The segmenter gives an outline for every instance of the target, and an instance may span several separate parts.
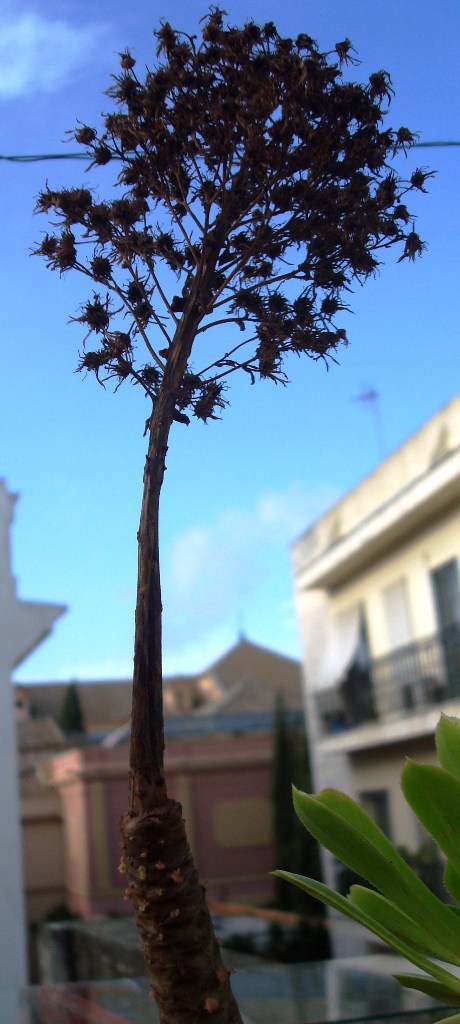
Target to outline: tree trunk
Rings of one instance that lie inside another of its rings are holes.
[[[132,902],[141,939],[153,995],[157,1002],[161,1024],[198,1024],[212,1018],[214,1024],[243,1024],[230,987],[229,973],[223,965],[205,898],[205,891],[199,880],[188,845],[180,804],[168,798],[163,765],[164,741],[162,691],[161,597],[158,534],[160,493],[163,480],[169,433],[174,416],[177,389],[185,371],[199,318],[197,307],[190,299],[190,315],[183,317],[170,348],[163,385],[151,418],[149,442],[144,475],[144,488],[138,540],[138,586],[137,590],[130,767],[130,790],[129,809],[121,823],[123,854],[119,869],[127,875],[126,895]]]

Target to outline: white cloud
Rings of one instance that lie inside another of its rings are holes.
[[[165,651],[175,651],[177,663],[183,652],[190,651],[196,642],[213,643],[212,636],[216,631],[220,632],[231,623],[234,631],[241,614],[250,609],[251,604],[259,599],[266,585],[273,586],[273,577],[280,574],[280,590],[290,593],[289,544],[308,523],[328,507],[337,496],[331,489],[324,487],[309,495],[298,483],[283,492],[274,490],[260,497],[253,507],[234,507],[226,510],[212,523],[192,526],[176,538],[163,559],[163,572]],[[286,618],[286,606],[282,615]]]
[[[204,670],[235,643],[235,633],[226,624],[218,626],[211,630],[207,630],[194,638],[184,636],[180,645],[176,644],[164,651],[163,664],[165,676],[198,673]]]
[[[37,14],[31,12],[3,18],[0,35],[0,98],[9,99],[35,92],[52,92],[59,88],[79,67],[86,64],[94,55],[101,36],[105,31],[104,26],[92,24],[78,27],[63,20],[48,20]]]
[[[309,493],[303,485],[293,484],[284,491],[275,489],[262,495],[251,505],[233,505],[211,521],[196,524],[177,536],[162,553],[163,631],[164,670],[166,675],[201,671],[234,644],[238,630],[244,630],[250,639],[277,650],[295,653],[297,646],[297,628],[288,548],[293,539],[339,497],[331,487],[323,486]],[[115,617],[116,626],[101,623],[107,630],[104,641],[92,642],[88,651],[85,645],[70,643],[62,629],[48,642],[61,650],[60,656],[55,653],[53,679],[106,679],[129,678],[132,672],[132,610],[135,602],[135,591],[131,584],[121,585],[110,595],[115,609],[120,604],[124,614]],[[48,678],[46,643],[21,666],[17,677],[24,682]],[[73,618],[69,614],[66,621],[69,629]]]

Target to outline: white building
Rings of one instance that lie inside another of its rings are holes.
[[[296,597],[304,650],[305,683],[315,791],[331,786],[347,791],[371,814],[397,844],[415,852],[425,841],[420,827],[405,803],[398,783],[405,756],[435,761],[433,734],[441,712],[460,714],[460,396],[456,397],[300,537],[293,547]],[[338,883],[339,867],[329,856],[325,864],[328,884]]]
[[[18,783],[13,691],[10,674],[49,634],[55,621],[65,610],[65,606],[21,600],[17,595],[15,579],[11,569],[10,540],[10,527],[17,495],[9,493],[4,482],[0,479],[0,772],[1,776],[0,799],[0,911],[0,1005],[6,1006],[8,992],[13,993],[27,981],[26,946],[22,879],[20,826],[18,806]]]

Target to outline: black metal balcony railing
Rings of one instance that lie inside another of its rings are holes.
[[[397,649],[384,657],[370,661],[368,668],[353,664],[344,679],[334,688],[319,692],[316,697],[318,714],[323,733],[330,734],[349,729],[361,724],[400,716],[460,697],[460,623],[455,623],[440,633]]]

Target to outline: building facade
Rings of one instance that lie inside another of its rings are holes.
[[[277,865],[273,829],[273,732],[278,697],[282,698],[287,723],[297,731],[304,728],[300,663],[241,638],[230,650],[196,676],[171,677],[165,681],[165,733],[167,741],[165,766],[169,794],[182,804],[188,837],[200,876],[205,879],[209,899],[263,903],[273,897],[273,880],[270,873]],[[50,724],[60,711],[68,684],[29,685],[16,688],[22,763],[26,774],[20,779],[23,798],[23,838],[29,911],[43,911],[63,900],[72,911],[84,917],[132,912],[123,898],[126,880],[118,870],[120,859],[119,820],[127,810],[131,680],[78,683],[78,693],[87,729],[74,749],[32,751],[27,763],[24,744],[35,740],[38,728],[51,744]],[[46,832],[53,855],[43,859],[39,879],[28,837],[46,847]],[[47,863],[52,867],[52,879],[43,878]],[[27,794],[27,820],[24,815]]]
[[[252,903],[264,902],[272,896],[272,880],[269,872],[276,867],[273,839],[271,787],[272,739],[267,729],[256,733],[235,735],[227,732],[173,739],[168,743],[165,763],[169,795],[181,803],[186,824],[188,838],[200,876],[204,881],[209,899],[245,901]],[[112,748],[93,746],[71,750],[50,760],[47,766],[48,790],[59,793],[65,841],[65,900],[70,909],[84,918],[96,915],[132,913],[129,903],[122,901],[127,879],[119,870],[121,852],[119,829],[120,819],[127,809],[128,747],[124,744]]]
[[[0,830],[0,988],[16,988],[25,983],[27,971],[26,962],[26,941],[19,800],[15,713],[11,673],[50,633],[54,623],[66,608],[61,605],[23,600],[17,595],[17,583],[12,571],[10,537],[10,531],[17,495],[9,492],[4,481],[0,479],[0,760],[2,784],[0,788],[0,819],[8,825]]]
[[[298,539],[293,548],[296,598],[304,651],[305,687],[315,791],[330,786],[342,789],[358,800],[397,845],[415,852],[427,845],[422,830],[405,803],[398,783],[405,756],[426,761],[435,761],[434,732],[441,713],[460,714],[460,396],[456,397]],[[344,874],[331,857],[324,858],[328,883],[340,886]]]

